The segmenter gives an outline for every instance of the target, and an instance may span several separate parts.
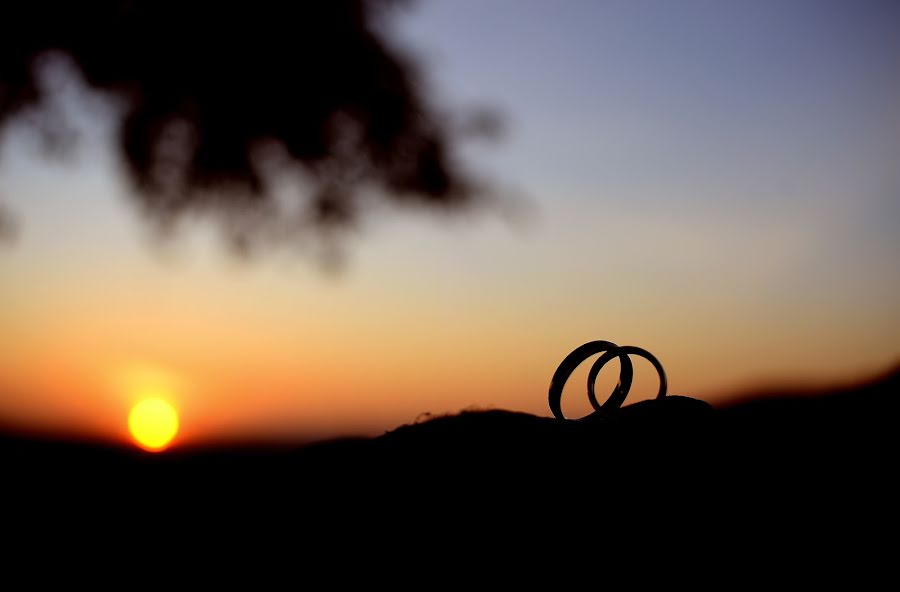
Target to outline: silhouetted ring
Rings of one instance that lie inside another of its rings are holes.
[[[665,397],[667,392],[667,378],[664,370],[658,359],[645,349],[634,346],[621,346],[616,349],[608,350],[594,362],[589,372],[587,384],[589,400],[595,411],[618,409],[627,397],[631,384],[629,384],[629,388],[623,391],[618,389],[613,392],[604,404],[599,404],[595,394],[595,383],[600,371],[604,365],[617,356],[623,361],[630,360],[630,355],[635,355],[647,359],[657,371],[660,383],[657,399]]]
[[[564,386],[571,374],[583,361],[596,354],[606,352],[603,356],[620,357],[620,375],[619,380],[609,400],[625,400],[633,382],[633,366],[627,353],[622,353],[622,349],[614,343],[607,341],[592,341],[576,348],[560,363],[551,380],[549,391],[549,405],[552,413],[557,419],[566,420],[561,408],[561,399]],[[639,350],[648,356],[652,357],[649,353]],[[593,392],[592,387],[589,392]],[[657,360],[654,365],[658,364]]]

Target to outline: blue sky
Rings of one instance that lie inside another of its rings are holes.
[[[896,203],[897,173],[891,169],[898,158],[898,73],[900,69],[900,8],[889,2],[507,2],[425,1],[416,6],[410,19],[397,19],[412,46],[422,48],[433,86],[460,103],[493,103],[505,112],[510,127],[506,143],[490,163],[530,187],[536,185],[553,193],[591,199],[604,189],[629,191],[641,182],[673,183],[686,188],[725,178],[735,191],[720,193],[716,199],[740,206],[740,200],[771,202],[790,200],[807,188],[795,184],[831,175],[865,193],[880,194],[883,207]],[[668,201],[665,194],[635,191],[643,200]]]

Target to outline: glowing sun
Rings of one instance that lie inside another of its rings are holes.
[[[143,399],[132,408],[128,419],[128,423],[131,434],[139,445],[149,451],[159,451],[165,449],[170,443],[178,431],[179,424],[176,410],[166,401],[157,398]]]

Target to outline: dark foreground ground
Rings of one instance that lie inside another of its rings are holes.
[[[896,549],[898,508],[900,370],[870,383],[811,396],[770,396],[716,410],[700,401],[676,396],[627,406],[607,418],[570,422],[503,411],[465,413],[401,427],[374,439],[333,441],[299,448],[220,449],[152,455],[132,450],[6,437],[0,440],[4,522],[48,538],[61,533],[116,533],[110,540],[126,545],[159,537],[189,547],[239,540],[244,544],[284,539],[290,544],[306,541],[339,552],[384,553],[400,545],[406,552],[450,545],[491,554],[491,549],[519,543],[546,548],[582,549],[581,537],[599,546],[624,534],[641,539],[643,554],[695,544],[697,538],[727,554],[735,543],[760,550],[760,562],[784,556],[798,539],[831,548],[864,547],[871,558],[879,556],[873,548]]]

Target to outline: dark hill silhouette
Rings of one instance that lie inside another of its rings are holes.
[[[900,368],[873,382],[811,396],[764,397],[717,410],[696,399],[675,396],[629,405],[611,416],[578,421],[564,421],[502,410],[469,411],[400,427],[374,439],[348,439],[297,447],[226,447],[192,451],[176,449],[156,456],[135,449],[11,436],[0,438],[0,457],[9,492],[53,489],[61,485],[83,491],[169,491],[168,497],[200,491],[215,492],[215,498],[261,496],[286,502],[307,496],[359,495],[397,502],[411,488],[449,496],[441,487],[466,488],[476,485],[489,498],[515,491],[517,496],[568,495],[595,481],[631,480],[630,487],[667,479],[677,472],[682,489],[698,491],[714,482],[720,485],[731,479],[807,489],[830,479],[851,479],[860,487],[887,479],[896,460]]]
[[[68,557],[111,557],[110,552],[142,557],[194,558],[211,549],[239,554],[241,562],[274,552],[287,567],[299,562],[303,575],[320,569],[370,581],[378,575],[433,577],[437,573],[489,575],[511,582],[574,560],[620,566],[622,558],[660,575],[674,568],[705,571],[711,565],[759,575],[799,568],[796,562],[804,556],[820,567],[802,577],[822,577],[822,561],[848,567],[855,552],[871,560],[885,555],[873,533],[892,533],[897,526],[897,408],[900,397],[900,370],[873,382],[811,396],[769,396],[718,410],[691,398],[673,396],[626,406],[613,415],[571,422],[500,410],[470,411],[403,426],[373,439],[344,439],[298,447],[246,446],[171,451],[154,455],[131,448],[10,436],[0,438],[0,471],[6,540],[50,542],[68,534],[82,543],[65,549]]]

